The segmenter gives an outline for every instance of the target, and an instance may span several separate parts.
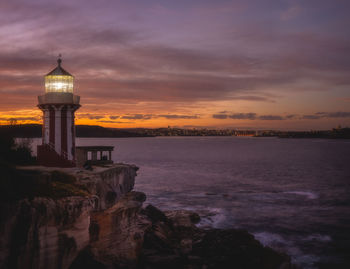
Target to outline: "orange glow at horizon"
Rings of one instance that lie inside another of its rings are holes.
[[[117,115],[110,113],[89,113],[85,111],[76,114],[75,125],[97,125],[109,128],[160,128],[168,126],[182,128],[202,128],[225,129],[278,129],[282,130],[291,129],[288,124],[292,123],[295,127],[294,130],[304,130],[317,129],[317,124],[321,121],[326,127],[322,129],[330,129],[339,125],[339,119],[335,118],[321,118],[316,121],[312,119],[312,114],[309,119],[296,116],[293,119],[287,120],[288,114],[285,119],[279,119],[280,116],[270,115],[271,119],[264,116],[253,115],[252,119],[245,118],[255,113],[237,114],[230,115],[223,113],[214,115],[220,120],[213,117],[212,113],[200,113],[195,115],[187,114],[154,113],[152,114],[133,114],[129,113]],[[0,125],[7,125],[11,123],[11,119],[16,119],[15,124],[42,124],[42,112],[33,108],[32,110],[19,110],[4,112],[0,112]],[[265,128],[267,122],[271,128]],[[346,123],[350,124],[347,120]]]
[[[50,91],[64,90],[81,96],[81,107],[76,114],[76,123],[116,128],[159,127],[175,126],[187,128],[229,128],[302,130],[319,129],[328,129],[338,126],[350,126],[350,90],[349,69],[350,55],[346,50],[350,43],[349,24],[350,18],[346,12],[350,5],[348,1],[336,2],[324,1],[314,10],[314,3],[307,1],[288,1],[277,5],[271,2],[261,5],[248,1],[187,1],[183,3],[171,1],[107,1],[96,8],[96,1],[86,1],[83,6],[77,1],[62,0],[53,2],[49,5],[43,1],[35,1],[35,5],[30,1],[4,0],[4,4],[0,4],[0,19],[4,27],[0,27],[0,124],[7,124],[12,119],[17,119],[18,124],[41,123],[42,114],[37,108],[37,96],[45,93],[45,74],[56,67],[57,55],[63,53],[63,67],[74,76],[74,87],[72,77],[57,81],[56,77],[46,77],[46,85]],[[299,6],[296,13],[289,14],[295,5]],[[48,23],[58,19],[60,23]]]

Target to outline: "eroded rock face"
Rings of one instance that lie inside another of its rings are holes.
[[[93,213],[91,219],[90,250],[96,260],[108,266],[125,266],[132,267],[136,264],[142,250],[145,233],[152,225],[152,222],[144,215],[140,213],[142,204],[146,197],[143,193],[131,192],[125,196],[125,197],[112,207],[102,212]]]
[[[191,211],[181,210],[174,210],[172,211],[165,211],[165,214],[168,219],[171,220],[176,227],[187,227],[192,228],[196,226],[193,224],[197,224],[200,220],[200,216],[196,213]]]
[[[92,210],[97,202],[97,197],[84,198],[82,197],[71,197],[55,201],[45,198],[36,198],[30,201],[26,199],[19,202],[6,208],[6,205],[2,205],[2,213],[7,212],[5,216],[8,221],[1,221],[1,234],[6,235],[1,242],[1,261],[2,268],[68,268],[77,255],[89,242],[90,211]]]
[[[84,190],[88,190],[88,195],[84,197],[74,196],[58,199],[39,197],[12,202],[0,202],[0,268],[68,268],[76,258],[78,254],[90,244],[91,218],[94,212],[111,207],[126,194],[131,191],[134,185],[137,167],[129,165],[115,165],[109,168],[97,169],[92,172],[73,170],[68,170],[78,181]],[[49,180],[51,171],[45,170],[43,172]]]
[[[115,168],[94,171],[95,175],[84,172],[77,172],[78,183],[88,190],[89,196],[83,197],[74,196],[55,200],[47,198],[24,199],[15,203],[1,204],[0,239],[0,268],[61,268],[65,269],[90,268],[145,268],[177,268],[199,269],[208,268],[236,268],[289,269],[293,268],[288,257],[263,246],[246,231],[238,230],[199,229],[195,225],[200,219],[197,213],[181,210],[164,212],[151,205],[143,207],[143,202],[147,199],[144,193],[132,191],[137,169],[133,166],[121,165]]]
[[[118,164],[108,168],[102,169],[96,168],[92,173],[84,171],[76,174],[77,177],[84,186],[86,186],[90,193],[98,196],[99,200],[98,209],[103,210],[112,206],[125,194],[129,192],[133,189],[135,181],[136,174],[138,167],[131,165],[122,164]]]
[[[73,263],[71,269],[82,268],[191,268],[255,268],[269,269],[278,268],[294,268],[291,264],[288,256],[276,252],[269,248],[263,247],[248,231],[232,229],[228,230],[212,229],[206,230],[197,228],[195,224],[200,218],[195,212],[182,211],[169,211],[165,213],[153,206],[142,207],[142,203],[145,198],[142,193],[131,192],[114,206],[104,211],[93,214],[90,230],[90,244]],[[95,267],[90,267],[92,263]]]

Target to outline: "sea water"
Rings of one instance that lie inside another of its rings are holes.
[[[85,138],[77,139],[77,145],[114,145],[115,149],[112,156],[114,161],[135,164],[140,168],[136,179],[135,190],[147,193],[147,202],[165,210],[184,209],[196,211],[203,218],[198,225],[204,228],[212,227],[219,228],[243,228],[254,234],[256,238],[263,244],[290,255],[293,262],[304,268],[350,268],[348,255],[350,248],[350,140],[256,138],[240,137],[157,137],[155,138]]]

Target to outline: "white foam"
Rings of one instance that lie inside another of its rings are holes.
[[[274,245],[277,243],[280,244],[287,245],[288,242],[279,235],[277,234],[266,232],[262,232],[258,233],[254,233],[255,238],[259,241],[265,246],[269,246]]]
[[[289,192],[285,192],[283,193],[290,194],[294,194],[304,196],[308,198],[309,199],[317,199],[318,197],[318,195],[316,193],[308,191],[287,191]]]
[[[208,227],[213,228],[221,228],[223,222],[224,223],[226,219],[225,211],[221,208],[208,208],[210,209],[202,210],[197,210],[196,212],[200,214],[201,220],[197,225],[199,227],[204,228]]]
[[[303,240],[309,241],[313,241],[328,242],[332,241],[332,239],[329,235],[313,234],[308,236]]]
[[[298,265],[302,268],[307,269],[318,269],[313,264],[319,261],[320,259],[320,258],[314,255],[299,255],[296,257],[292,257],[291,261],[292,261],[293,264],[297,264]]]
[[[284,252],[288,254],[292,257],[292,263],[296,264],[300,266],[305,269],[317,269],[312,265],[316,262],[320,260],[320,258],[314,255],[305,254],[296,246],[294,242],[284,239],[281,235],[273,233],[265,232],[261,232],[259,233],[254,233],[255,238],[263,244],[264,246],[268,246],[278,251]],[[305,238],[317,238],[326,239],[326,237],[319,235],[311,235]]]

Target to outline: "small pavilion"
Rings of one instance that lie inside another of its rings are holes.
[[[115,148],[112,146],[79,146],[75,148],[76,150],[76,164],[81,167],[88,163],[91,165],[98,165],[111,164],[113,163],[112,158],[112,152]]]

